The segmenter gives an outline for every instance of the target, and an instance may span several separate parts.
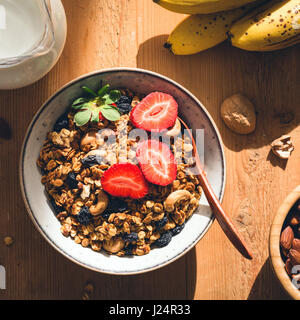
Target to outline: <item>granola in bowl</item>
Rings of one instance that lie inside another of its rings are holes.
[[[78,244],[96,251],[102,251],[119,256],[132,255],[145,255],[153,248],[166,246],[184,227],[186,222],[198,206],[202,190],[197,177],[193,172],[193,148],[189,137],[183,135],[177,117],[177,103],[171,96],[160,92],[154,92],[144,97],[125,89],[111,90],[107,84],[96,92],[83,86],[86,96],[75,100],[70,108],[58,119],[43,145],[37,163],[42,172],[42,182],[57,217],[61,224],[61,231],[64,236],[70,237]]]

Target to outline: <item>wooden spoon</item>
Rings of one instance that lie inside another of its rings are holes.
[[[236,228],[229,217],[225,212],[222,207],[220,202],[214,192],[210,184],[207,179],[206,175],[203,169],[197,150],[195,141],[190,130],[186,124],[182,119],[178,117],[181,123],[188,132],[192,141],[193,149],[193,155],[195,158],[197,168],[199,172],[197,176],[200,181],[201,186],[207,199],[214,214],[218,222],[228,238],[236,248],[242,255],[248,259],[252,259],[253,255],[249,249]]]

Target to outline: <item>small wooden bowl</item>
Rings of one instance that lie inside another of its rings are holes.
[[[270,256],[273,268],[275,273],[284,289],[292,298],[296,300],[300,300],[300,291],[294,286],[285,269],[283,259],[282,261],[280,250],[280,238],[282,227],[288,214],[293,206],[300,197],[300,184],[287,196],[278,210],[271,227],[269,241],[269,246]]]

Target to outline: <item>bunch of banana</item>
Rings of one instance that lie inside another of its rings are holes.
[[[280,0],[278,1],[272,1],[248,14],[231,27],[230,32],[231,42],[233,46],[246,50],[253,51],[271,51],[285,48],[300,42],[300,0]]]
[[[178,13],[189,14],[205,14],[234,9],[242,6],[249,3],[257,1],[255,0],[152,0],[156,3],[167,9]]]
[[[227,33],[235,20],[247,13],[249,9],[253,7],[253,3],[247,6],[227,11],[222,11],[217,13],[202,15],[193,15],[189,16],[179,23],[169,36],[165,45],[165,47],[170,49],[175,55],[187,55],[194,54],[215,46],[227,39]]]
[[[246,50],[257,51],[269,51],[287,47],[300,42],[300,0],[153,0],[153,1],[170,10],[182,13],[192,13],[180,23],[179,23],[171,33],[165,45],[165,47],[170,49],[175,55],[188,55],[197,53],[212,47],[226,40],[229,34],[232,45]]]

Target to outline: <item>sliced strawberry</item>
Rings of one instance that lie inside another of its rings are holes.
[[[178,112],[178,105],[174,98],[170,95],[165,93],[159,92],[153,92],[148,95],[137,105],[133,109],[130,114],[130,119],[134,126],[138,128],[143,129],[149,131],[161,131],[173,126],[176,120]]]
[[[137,157],[142,171],[146,179],[150,182],[154,184],[165,186],[171,183],[175,180],[177,173],[177,166],[176,161],[173,154],[170,149],[167,145],[156,140],[147,140],[142,142],[138,145],[137,152]]]
[[[107,192],[113,196],[120,197],[129,197],[134,199],[143,198],[148,192],[148,185],[141,171],[138,166],[130,163],[122,163],[113,165],[107,170],[106,170],[101,179],[102,188]]]

